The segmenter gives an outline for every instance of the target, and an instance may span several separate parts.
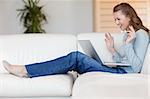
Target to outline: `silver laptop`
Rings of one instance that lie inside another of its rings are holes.
[[[80,40],[78,41],[81,47],[85,53],[86,54],[89,56],[90,56],[97,61],[97,62],[102,63],[105,65],[115,66],[113,65],[117,66],[115,65],[120,66],[130,66],[130,64],[121,63],[111,62],[106,62],[102,60],[101,59],[97,53],[95,49],[90,41],[91,40]]]

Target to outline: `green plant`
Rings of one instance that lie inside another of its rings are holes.
[[[47,22],[47,19],[45,15],[42,11],[43,6],[42,6],[37,5],[39,4],[40,0],[23,0],[24,4],[24,8],[23,9],[19,9],[16,11],[20,11],[19,12],[18,16],[20,16],[20,21],[23,22],[23,26],[27,29],[23,32],[26,33],[45,33],[45,31],[46,30],[42,29],[42,25],[46,22]]]

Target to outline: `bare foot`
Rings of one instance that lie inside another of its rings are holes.
[[[29,77],[26,75],[28,74],[23,72],[24,70],[24,68],[22,66],[12,65],[6,61],[3,61],[3,65],[4,67],[9,73],[19,77]]]

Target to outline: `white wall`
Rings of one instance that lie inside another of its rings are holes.
[[[44,28],[45,29],[47,33],[70,33],[74,34],[84,32],[92,32],[93,28],[92,8],[92,0],[41,0],[41,5],[45,5],[43,9],[47,16],[48,20],[48,24],[45,25]],[[15,33],[23,33],[23,29],[22,25],[19,20],[19,17],[17,17],[17,13],[19,13],[15,10],[22,7],[23,5],[22,0],[0,0],[0,34]]]

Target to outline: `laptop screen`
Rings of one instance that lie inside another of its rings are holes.
[[[81,47],[86,54],[94,59],[99,62],[101,62],[101,60],[98,55],[91,42],[89,41],[91,40],[79,40],[79,43]]]

